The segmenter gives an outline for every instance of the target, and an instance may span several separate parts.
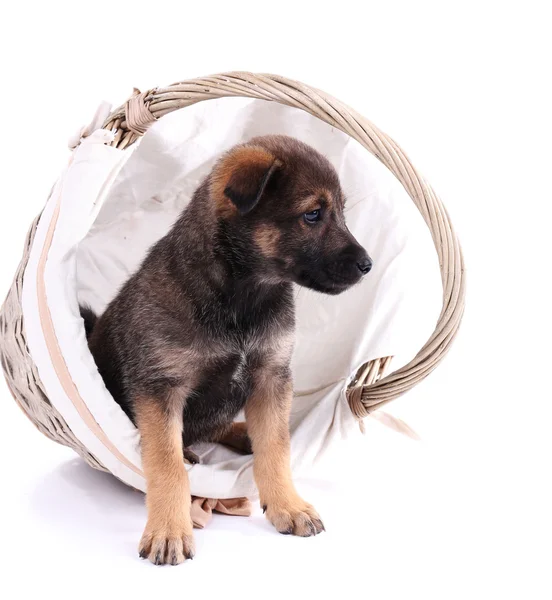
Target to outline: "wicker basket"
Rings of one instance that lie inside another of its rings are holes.
[[[435,331],[414,359],[407,365],[386,376],[392,357],[383,357],[365,364],[356,375],[348,390],[348,400],[353,414],[360,420],[370,412],[405,393],[429,374],[445,356],[457,332],[463,314],[465,290],[464,265],[460,246],[444,207],[432,189],[417,172],[398,145],[359,114],[336,99],[314,88],[279,76],[235,72],[176,83],[168,87],[135,93],[124,105],[113,111],[104,123],[103,128],[115,132],[113,146],[123,149],[132,145],[157,119],[171,112],[204,100],[230,96],[240,96],[277,102],[304,110],[351,136],[381,161],[400,181],[419,210],[430,230],[439,259],[443,289],[443,306]],[[0,349],[2,364],[9,388],[17,402],[40,431],[53,440],[74,449],[93,467],[106,470],[92,454],[79,442],[62,417],[49,401],[26,343],[25,325],[22,314],[21,295],[24,274],[40,215],[32,224],[26,241],[22,259],[0,314]]]

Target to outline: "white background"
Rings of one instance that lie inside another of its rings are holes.
[[[40,436],[23,416],[4,385],[0,388],[0,444],[1,490],[0,595],[7,598],[42,597],[70,598],[161,597],[325,597],[331,595],[378,598],[551,598],[551,393],[550,386],[551,154],[550,31],[547,2],[341,2],[332,3],[264,2],[187,3],[59,2],[11,3],[2,10],[0,93],[1,136],[0,291],[6,293],[19,260],[24,236],[67,158],[66,138],[91,117],[101,98],[120,104],[135,86],[144,89],[195,76],[236,69],[279,73],[320,87],[351,104],[397,140],[443,198],[463,243],[470,281],[464,326],[451,353],[436,373],[388,409],[409,423],[423,439],[414,443],[371,421],[364,437],[340,447],[321,473],[297,485],[323,515],[328,532],[311,540],[276,535],[258,511],[249,520],[219,516],[196,536],[198,548],[195,560],[177,568],[157,568],[136,558],[136,546],[146,518],[142,496],[83,464],[72,452]]]

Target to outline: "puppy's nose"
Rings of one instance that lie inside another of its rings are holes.
[[[357,266],[363,275],[365,275],[370,272],[370,271],[372,267],[372,262],[371,258],[367,255],[359,261],[357,262]]]

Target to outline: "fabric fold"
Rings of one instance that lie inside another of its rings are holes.
[[[217,512],[223,514],[238,516],[250,516],[252,511],[251,503],[248,498],[243,497],[224,499],[217,499],[192,496],[191,514],[194,527],[201,529],[212,519],[213,512]]]

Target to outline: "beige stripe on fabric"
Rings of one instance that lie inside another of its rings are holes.
[[[62,188],[57,201],[49,226],[38,264],[37,275],[37,295],[39,315],[46,345],[56,374],[67,396],[74,406],[82,420],[103,445],[123,464],[137,474],[143,476],[143,472],[127,459],[112,443],[98,424],[87,406],[82,399],[70,375],[57,339],[50,311],[48,306],[44,274],[49,251],[51,246],[60,211]]]

